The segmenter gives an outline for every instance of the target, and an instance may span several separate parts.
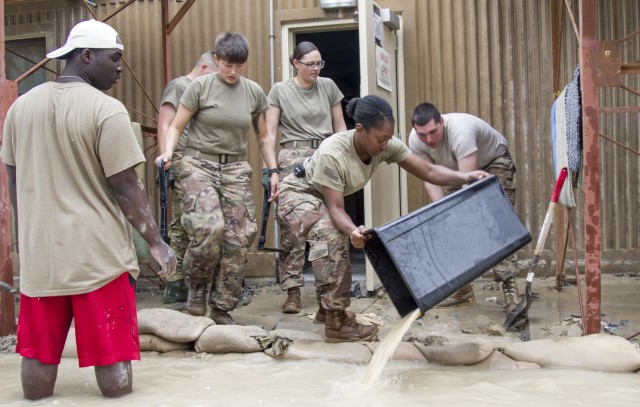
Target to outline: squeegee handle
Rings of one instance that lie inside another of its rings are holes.
[[[559,175],[551,198],[551,202],[556,203],[558,202],[559,198],[563,185],[568,173],[568,171],[567,167],[563,167],[561,170]]]
[[[554,217],[554,210],[555,206],[558,201],[561,189],[567,176],[568,171],[566,167],[561,169],[561,170],[557,180],[551,200],[551,201],[545,216],[541,232],[540,234],[535,248],[534,255],[539,255],[542,251],[552,222]]]

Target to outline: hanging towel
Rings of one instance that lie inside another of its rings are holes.
[[[582,146],[581,106],[581,98],[579,81],[580,77],[579,67],[577,67],[574,73],[574,80],[566,86],[565,91],[566,133],[567,131],[568,159],[568,170],[573,173],[578,173],[580,169]]]
[[[580,175],[582,147],[581,106],[579,80],[579,67],[575,70],[573,80],[563,90],[554,103],[551,110],[551,119],[554,173],[557,180],[561,169],[566,166],[569,170],[569,174],[561,191],[559,202],[565,206],[570,207],[576,206],[573,190],[575,181],[580,179]]]

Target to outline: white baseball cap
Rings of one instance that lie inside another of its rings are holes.
[[[65,45],[47,54],[47,57],[53,59],[65,59],[71,51],[78,48],[103,49],[116,49],[124,51],[124,47],[116,31],[110,26],[102,22],[91,19],[77,24],[73,27],[69,34]]]

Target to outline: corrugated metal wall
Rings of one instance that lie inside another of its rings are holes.
[[[417,2],[417,15],[428,17],[417,28],[419,62],[416,78],[422,78],[418,100],[434,103],[443,112],[466,112],[479,116],[491,124],[508,139],[509,148],[517,167],[517,211],[533,235],[540,228],[553,186],[549,124],[549,110],[553,100],[551,78],[549,13],[545,2],[517,1],[474,1],[454,0],[450,1],[431,0]],[[422,193],[422,202],[427,202],[426,194]],[[406,106],[415,106],[411,101]]]
[[[531,1],[519,0],[379,0],[380,7],[389,7],[402,15],[404,24],[407,120],[413,106],[422,101],[431,101],[444,112],[463,111],[477,115],[489,122],[506,136],[517,166],[518,199],[517,211],[535,238],[539,231],[554,183],[550,136],[550,109],[556,93],[570,81],[577,62],[577,42],[568,14],[564,14],[563,46],[560,66],[560,89],[553,88],[550,5],[564,0]],[[248,37],[251,49],[246,75],[269,91],[269,2],[265,0],[198,0],[171,36],[171,72],[174,77],[188,72],[202,51],[212,47],[215,36],[223,30],[240,31]],[[604,250],[638,248],[639,216],[638,156],[602,139],[601,143],[602,173],[602,246]],[[161,44],[161,3],[157,0],[138,1],[109,21],[121,34],[126,48],[125,57],[157,106],[163,90]],[[600,39],[620,39],[638,29],[640,6],[637,0],[602,0],[599,7]],[[63,42],[70,25],[87,16],[81,6],[47,13],[22,8],[19,16],[13,15],[11,6],[7,6],[5,24],[24,24],[43,15],[57,23],[59,43]],[[600,132],[634,149],[639,150],[639,114],[601,115]],[[112,93],[134,109],[152,117],[156,115],[153,105],[143,94],[132,75],[126,74]],[[295,15],[304,17],[306,12],[318,16],[319,0],[274,0],[276,17],[286,11],[296,10]],[[601,105],[612,106],[639,105],[638,97],[625,91],[606,89],[601,92]],[[410,210],[428,202],[420,181],[410,176]],[[640,37],[636,36],[625,43],[622,62],[634,62],[640,59]],[[575,213],[578,246],[583,246],[583,215],[581,195],[578,190],[578,207]],[[124,1],[98,0],[98,18],[103,17],[122,5]],[[637,75],[624,78],[627,86],[640,90],[640,80]],[[250,145],[252,165],[259,169],[257,147],[253,141]],[[257,207],[260,207],[262,193],[256,178],[254,188]],[[155,125],[152,121],[132,112],[132,119],[147,125]],[[171,17],[185,4],[170,0]],[[276,50],[279,51],[279,26],[275,25]],[[578,18],[577,0],[573,0],[573,13]],[[553,232],[546,247],[552,248]],[[153,200],[157,188],[150,188]],[[281,57],[276,55],[276,66]]]
[[[250,52],[245,72],[245,76],[259,83],[265,90],[269,90],[269,37],[268,2],[247,0],[226,0],[222,1],[196,1],[170,35],[171,65],[171,78],[189,73],[202,53],[212,48],[218,34],[225,31],[236,31],[246,36],[249,42]],[[114,96],[125,101],[127,105],[155,118],[158,105],[165,85],[162,67],[162,36],[161,1],[141,1],[132,5],[109,21],[119,32],[125,45],[125,57],[128,64],[144,86],[154,103],[151,103],[137,84],[133,76],[127,73],[113,91]],[[255,136],[249,136],[250,160],[254,168],[262,168]],[[102,18],[121,6],[124,2],[103,1],[98,3],[98,16]],[[147,154],[150,158],[147,171],[148,177],[155,177],[155,168],[152,161],[155,156],[155,139],[147,139]],[[259,185],[259,177],[254,177],[254,194],[257,208],[261,208],[262,190]],[[170,1],[169,21],[184,6],[184,2]],[[145,124],[155,126],[155,124],[142,116],[132,113],[132,119]],[[152,201],[157,201],[157,189],[152,184],[148,189]]]
[[[268,89],[269,85],[268,63],[269,59],[268,18],[268,2],[247,0],[217,0],[215,1],[196,1],[170,35],[171,48],[171,77],[182,76],[191,70],[202,53],[213,47],[216,35],[224,31],[237,31],[246,36],[250,45],[250,53],[245,75]],[[158,105],[164,86],[162,69],[161,14],[161,1],[148,0],[135,3],[108,21],[113,26],[118,30],[125,44],[125,58],[152,97],[154,103]],[[143,112],[155,116],[154,107],[139,90],[132,75],[125,75],[114,91],[114,95]],[[98,1],[98,17],[103,18],[125,3],[124,1]],[[171,19],[185,3],[183,2],[169,1]]]
[[[624,257],[625,251],[639,248],[640,219],[638,213],[640,206],[640,196],[637,192],[640,188],[640,159],[637,155],[601,137],[600,141],[602,216],[602,249],[613,252],[620,250],[618,256]],[[620,40],[640,29],[640,3],[636,0],[608,0],[599,2],[598,17],[598,41]],[[600,114],[599,119],[599,129],[600,133],[636,151],[640,151],[640,113],[616,113],[614,114]],[[566,83],[572,80],[574,70],[579,64],[578,54],[579,50],[577,36],[573,28],[569,14],[565,7],[564,14],[564,26],[560,67],[560,85],[557,91],[561,91]],[[599,107],[609,107],[640,106],[640,97],[619,88],[600,88],[599,93]],[[640,35],[636,35],[621,44],[621,62],[629,64],[640,60]],[[578,225],[578,247],[584,246],[584,217],[582,192],[579,188],[576,197],[577,207],[575,220]],[[622,75],[623,84],[640,92],[640,75]],[[577,22],[579,17],[579,5],[577,0],[572,0],[571,5],[572,12]]]

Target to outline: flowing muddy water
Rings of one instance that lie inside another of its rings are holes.
[[[429,406],[511,406],[525,407],[580,406],[637,406],[640,399],[640,374],[619,374],[549,368],[513,371],[490,371],[467,367],[450,367],[420,362],[388,362],[380,378],[370,385],[361,384],[368,368],[364,366],[314,360],[294,361],[278,361],[257,353],[249,360],[224,361],[191,357],[144,355],[140,362],[134,362],[134,392],[124,398],[113,400],[101,398],[92,368],[78,369],[76,359],[62,359],[54,396],[34,403],[23,400],[20,381],[20,356],[3,353],[0,357],[0,405],[17,406],[82,406],[86,405],[143,406],[332,406],[367,407],[386,406],[420,407]]]
[[[404,316],[392,329],[382,341],[377,348],[371,359],[364,377],[363,384],[370,385],[378,380],[388,361],[392,357],[396,350],[404,335],[409,329],[414,321],[418,319],[422,314],[421,309],[417,309],[412,312]]]

